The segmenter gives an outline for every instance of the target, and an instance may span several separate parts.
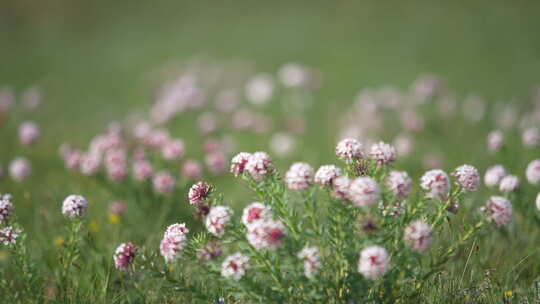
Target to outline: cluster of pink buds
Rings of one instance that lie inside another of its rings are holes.
[[[231,278],[237,281],[241,279],[245,275],[247,270],[250,268],[249,261],[249,257],[238,252],[234,254],[229,256],[223,261],[221,269],[221,275],[226,278]]]
[[[385,248],[378,246],[371,246],[361,251],[359,260],[358,265],[358,272],[368,279],[375,280],[383,275],[389,270],[390,266],[390,256]]]
[[[340,168],[334,165],[324,165],[319,168],[315,174],[314,181],[324,186],[330,186],[332,185],[334,180],[339,177],[343,175]]]
[[[149,161],[143,158],[142,159],[138,159],[134,160],[132,167],[133,178],[137,181],[143,182],[148,180],[153,177],[154,173],[154,170],[152,166]]]
[[[426,250],[430,247],[432,240],[432,228],[426,223],[422,221],[414,221],[408,225],[405,229],[404,234],[404,239],[406,243],[410,245],[413,251],[417,251],[421,252]]]
[[[167,171],[160,171],[155,174],[153,178],[153,183],[154,191],[158,193],[165,194],[173,192],[175,188],[176,184],[176,180],[172,174]]]
[[[223,250],[220,243],[216,241],[211,241],[197,251],[197,258],[203,263],[208,261],[213,260],[219,257],[223,254]]]
[[[68,217],[73,218],[82,217],[86,213],[88,206],[88,202],[83,196],[79,195],[69,195],[63,202],[62,209],[62,213]]]
[[[392,146],[388,144],[383,142],[379,142],[372,145],[369,152],[369,156],[371,159],[376,161],[379,166],[383,165],[387,165],[395,161],[397,156],[396,149]]]
[[[179,139],[169,139],[162,145],[161,150],[161,152],[164,159],[170,161],[177,160],[181,159],[184,155],[185,153],[185,149],[183,141]]]
[[[349,186],[348,197],[350,201],[354,204],[359,207],[366,207],[378,203],[380,196],[381,191],[379,186],[373,178],[365,176],[366,177],[359,177],[352,181]]]
[[[244,152],[240,152],[240,153],[233,157],[231,161],[231,166],[230,171],[233,175],[233,176],[237,177],[243,174],[246,169],[246,166],[252,154]]]
[[[23,232],[18,228],[14,228],[11,226],[9,226],[2,229],[0,229],[0,244],[2,244],[8,246],[15,245],[17,241],[17,239],[20,235]]]
[[[231,208],[224,206],[216,206],[211,208],[205,220],[205,224],[208,231],[216,237],[220,237],[224,235],[226,227],[232,218],[233,212]]]
[[[190,180],[198,180],[202,178],[203,176],[203,169],[200,163],[194,160],[186,160],[183,165],[182,170],[182,176]]]
[[[123,243],[118,246],[113,256],[114,261],[116,269],[120,270],[125,271],[133,264],[138,251],[138,247],[130,242],[126,243]]]
[[[255,248],[259,250],[276,250],[281,247],[285,236],[287,232],[285,225],[281,221],[267,220],[260,220],[254,222],[248,226],[247,239],[250,244]]]
[[[321,259],[318,247],[304,247],[297,255],[298,258],[304,261],[304,273],[307,278],[312,278],[319,272],[322,266],[320,259]]]
[[[183,250],[187,243],[187,234],[190,231],[187,229],[185,224],[177,224],[169,225],[164,234],[163,238],[160,244],[160,252],[166,261],[167,262],[171,262],[175,261],[180,258]]]
[[[314,171],[312,167],[308,163],[298,162],[293,164],[287,172],[285,178],[288,188],[292,190],[304,190],[310,187],[313,181]]]
[[[491,187],[495,187],[499,185],[501,181],[507,174],[507,172],[505,168],[501,165],[494,165],[486,170],[484,177],[484,182],[486,186]]]
[[[271,159],[269,155],[265,152],[256,152],[250,155],[244,169],[248,172],[253,179],[257,181],[261,181],[270,174],[274,172],[274,167]]]
[[[23,182],[29,178],[32,173],[32,167],[30,163],[26,158],[22,157],[18,157],[10,163],[9,168],[9,174],[12,180],[16,181],[17,182]]]
[[[421,186],[426,192],[426,196],[430,198],[435,199],[443,200],[447,198],[449,194],[450,188],[450,180],[446,172],[442,170],[438,169],[434,169],[427,172],[421,177]]]
[[[268,220],[272,218],[272,212],[270,207],[259,202],[254,202],[244,208],[242,216],[242,223],[247,227],[248,227],[258,221],[264,220]]]
[[[7,222],[11,217],[14,211],[14,208],[11,199],[11,195],[9,194],[0,195],[0,224]]]
[[[26,145],[27,146],[36,143],[39,138],[41,133],[39,128],[38,125],[33,122],[29,121],[27,121],[22,123],[19,127],[19,140],[22,145]]]
[[[110,180],[117,182],[124,180],[127,176],[127,157],[125,149],[110,149],[106,151],[104,159],[104,163],[107,174]]]
[[[336,147],[336,155],[340,158],[348,162],[356,159],[360,159],[364,157],[364,153],[362,144],[355,139],[347,138],[339,142]]]
[[[456,184],[462,187],[463,190],[469,192],[475,192],[478,190],[480,182],[480,176],[477,169],[470,165],[463,165],[458,167],[453,171],[452,176],[456,178]]]
[[[213,190],[213,186],[206,182],[202,181],[200,181],[190,187],[188,194],[188,199],[190,204],[193,205],[198,205],[203,203],[206,202]]]
[[[489,216],[488,219],[493,221],[499,227],[508,225],[510,223],[512,215],[512,205],[510,201],[503,197],[497,196],[493,196],[487,200],[485,206],[481,207],[481,211],[485,212]]]
[[[392,192],[398,200],[402,200],[406,198],[410,193],[412,189],[412,185],[413,183],[407,172],[403,171],[397,171],[393,170],[395,171],[391,171],[387,178],[386,182],[388,187]]]

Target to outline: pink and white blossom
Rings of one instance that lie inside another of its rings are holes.
[[[62,213],[67,216],[71,218],[75,218],[83,216],[86,212],[88,207],[88,202],[83,196],[79,195],[70,195],[63,201],[62,208]]]
[[[336,147],[336,155],[340,158],[347,161],[351,161],[355,159],[359,159],[364,157],[364,153],[362,144],[356,140],[351,138],[341,140]]]
[[[510,201],[503,197],[497,196],[492,196],[487,201],[485,206],[480,209],[484,212],[489,216],[489,220],[494,221],[498,227],[505,226],[509,224],[511,220],[513,210],[512,205]]]
[[[494,187],[498,186],[503,178],[508,174],[506,170],[503,166],[498,164],[490,167],[486,170],[484,177],[484,184],[489,187]]]
[[[452,176],[456,178],[456,184],[462,187],[463,190],[469,192],[474,192],[478,191],[479,186],[480,182],[480,176],[477,169],[470,165],[463,165],[458,167],[453,171]]]
[[[422,221],[414,221],[407,226],[404,231],[404,239],[406,243],[410,245],[413,251],[421,252],[426,250],[430,247],[432,240],[432,228],[426,223]]]
[[[342,176],[342,172],[340,168],[334,165],[324,165],[319,168],[315,174],[314,181],[324,186],[331,186],[334,180],[339,177]]]
[[[540,159],[535,159],[528,164],[525,174],[527,179],[530,184],[535,185],[539,185],[540,183]]]
[[[373,178],[364,176],[365,177],[358,177],[352,181],[349,187],[348,197],[352,203],[359,207],[366,207],[378,203],[380,196],[381,191],[379,186]]]
[[[304,247],[297,255],[298,258],[304,261],[304,272],[305,276],[309,278],[313,278],[320,270],[322,268],[321,259],[320,253],[318,247]]]
[[[276,250],[281,247],[286,234],[287,230],[285,226],[281,221],[266,220],[252,222],[254,223],[248,226],[247,239],[250,244],[255,248],[259,250]]]
[[[247,270],[250,268],[249,261],[249,257],[238,252],[229,256],[223,261],[221,269],[221,275],[226,278],[231,278],[237,281],[241,279],[245,275]]]
[[[406,198],[410,193],[412,189],[412,180],[409,176],[407,172],[403,171],[397,171],[395,170],[390,172],[386,180],[386,183],[388,187],[396,197],[399,200]]]
[[[310,187],[313,181],[314,174],[314,170],[308,163],[298,162],[293,164],[287,172],[285,178],[288,188],[292,190],[304,190]]]
[[[377,279],[384,275],[390,268],[390,256],[385,248],[378,246],[371,246],[361,251],[359,260],[358,265],[358,272],[368,279],[373,280]]]
[[[244,208],[242,216],[242,223],[247,227],[256,222],[262,220],[270,220],[272,217],[272,212],[270,207],[259,202],[254,202]]]
[[[450,180],[446,172],[442,170],[438,169],[434,169],[426,172],[421,178],[421,186],[426,192],[426,196],[430,198],[442,200],[447,198],[449,194],[450,188]]]
[[[118,246],[113,256],[114,261],[116,269],[120,270],[125,271],[132,265],[137,254],[138,248],[137,246],[130,242],[126,243],[123,243]]]
[[[220,237],[224,235],[226,227],[232,218],[233,212],[231,208],[224,206],[216,206],[211,208],[205,220],[205,224],[208,231],[216,237]]]

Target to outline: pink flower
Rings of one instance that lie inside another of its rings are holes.
[[[376,161],[378,165],[388,165],[396,160],[396,149],[392,146],[388,144],[383,142],[378,142],[380,143],[373,144],[370,149],[369,156],[372,159]]]
[[[405,198],[410,194],[412,187],[412,180],[409,176],[406,171],[391,171],[386,180],[387,185],[392,192],[399,201]]]
[[[110,213],[120,216],[124,214],[127,210],[128,206],[127,205],[124,201],[116,201],[112,203],[109,208]]]
[[[42,103],[43,101],[43,97],[38,87],[31,87],[27,89],[26,89],[22,95],[21,98],[22,103],[24,107],[27,111],[34,111],[38,109]]]
[[[252,104],[257,105],[262,105],[268,102],[272,97],[274,89],[274,84],[273,80],[270,75],[261,74],[253,77],[246,85],[245,93],[247,98]]]
[[[229,256],[223,261],[221,271],[221,275],[226,278],[231,278],[237,281],[241,279],[245,275],[246,271],[250,268],[249,262],[250,258],[238,252]]]
[[[495,130],[495,131],[490,132],[487,137],[487,142],[488,150],[494,153],[500,151],[504,143],[504,136],[503,132],[499,130]]]
[[[426,172],[421,179],[421,186],[426,192],[426,196],[433,199],[437,199],[442,200],[447,198],[449,194],[450,188],[450,180],[447,174],[442,170],[438,169],[434,169]]]
[[[156,173],[153,179],[153,183],[154,191],[158,193],[164,194],[173,192],[175,188],[176,184],[176,180],[175,179],[169,172],[165,171],[161,171],[157,173]]]
[[[293,164],[287,172],[285,178],[287,184],[289,189],[294,190],[304,190],[310,187],[313,181],[314,171],[312,167],[306,163],[298,162]]]
[[[27,121],[22,123],[19,127],[19,140],[22,145],[31,145],[35,143],[39,138],[41,133],[39,128],[35,123],[30,121]]]
[[[231,161],[231,166],[230,171],[233,175],[233,176],[237,177],[244,173],[247,164],[251,155],[250,153],[242,152],[240,152],[240,153],[233,157]]]
[[[349,199],[349,190],[351,182],[351,181],[348,177],[344,176],[341,176],[334,179],[332,186],[333,189],[332,194],[335,198],[348,201]]]
[[[266,177],[269,174],[274,172],[274,169],[272,161],[268,154],[264,152],[255,152],[249,157],[248,161],[245,165],[245,169],[251,176],[254,180],[259,181]]]
[[[324,186],[331,186],[334,180],[339,177],[343,175],[340,168],[335,166],[336,165],[324,165],[319,168],[315,174],[314,181]]]
[[[271,137],[270,144],[270,148],[272,152],[276,155],[280,157],[284,157],[290,154],[294,151],[296,145],[295,138],[289,134],[283,133],[276,133]]]
[[[347,161],[351,161],[354,159],[358,159],[363,158],[364,154],[362,144],[355,139],[347,138],[339,142],[336,147],[336,154],[338,157]]]
[[[421,252],[426,250],[430,247],[432,240],[432,229],[429,225],[422,221],[414,221],[408,225],[405,229],[404,234],[404,238],[405,242],[411,246],[413,251],[417,251]]]
[[[101,155],[96,152],[87,152],[89,153],[84,153],[81,157],[79,169],[82,174],[87,176],[91,176],[96,174],[99,170],[101,165],[102,158],[101,160]]]
[[[126,271],[133,263],[138,251],[138,247],[130,242],[126,243],[123,243],[118,246],[113,257],[115,263],[115,267],[119,270]]]
[[[514,175],[506,175],[500,182],[499,186],[499,190],[504,193],[509,192],[515,191],[520,185],[520,182],[518,177]]]
[[[534,185],[539,185],[540,183],[540,159],[535,159],[529,163],[526,169],[526,177],[529,182],[530,183]]]
[[[179,139],[168,139],[161,147],[161,153],[164,159],[170,161],[177,160],[181,159],[184,155],[185,153],[185,149],[183,141]]]
[[[526,147],[535,147],[539,145],[540,143],[540,131],[535,127],[530,127],[532,128],[528,128],[523,132],[522,137],[523,145]]]
[[[109,179],[113,181],[117,182],[121,181],[125,179],[127,175],[127,160],[126,151],[123,149],[111,149],[106,151],[105,158],[105,166]]]
[[[248,227],[247,238],[248,242],[255,248],[259,250],[276,250],[281,247],[287,231],[285,225],[281,221],[265,220],[260,221],[256,221]]]
[[[229,89],[230,90],[225,90],[219,93],[216,97],[215,102],[215,106],[218,111],[225,113],[230,113],[235,110],[238,106],[240,99],[239,93],[235,90]]]
[[[389,270],[390,266],[390,257],[386,249],[380,246],[371,246],[361,251],[359,261],[358,268],[358,272],[368,279],[374,280],[377,279],[383,275]]]
[[[187,234],[189,231],[184,224],[173,224],[168,227],[165,232],[162,240],[160,244],[160,252],[166,261],[167,262],[171,262],[175,261],[181,257],[182,251],[187,244]]]
[[[413,152],[414,148],[414,144],[413,140],[410,136],[403,134],[402,135],[398,135],[393,141],[393,145],[395,146],[397,152],[397,156],[403,158],[408,156]]]
[[[456,184],[460,185],[465,191],[470,192],[474,192],[478,191],[479,186],[480,182],[480,176],[477,169],[475,167],[468,165],[463,165],[456,168],[452,174],[452,176],[456,178]]]
[[[0,224],[7,222],[10,218],[14,211],[14,209],[13,205],[11,201],[11,195],[7,194],[3,195],[0,195]]]
[[[486,186],[490,187],[494,187],[499,185],[501,180],[507,175],[507,172],[505,168],[501,165],[494,165],[486,170],[484,177],[484,182]]]
[[[197,183],[193,185],[192,185],[188,193],[188,197],[190,205],[196,205],[202,203],[207,200],[209,196],[212,192],[213,188],[211,184],[201,181]]]
[[[151,164],[145,159],[136,159],[138,160],[134,160],[132,170],[134,179],[141,182],[145,181],[149,179],[153,176],[154,172],[154,170]]]
[[[71,218],[81,217],[86,213],[88,206],[88,202],[83,196],[79,195],[69,195],[63,202],[62,209],[62,213],[67,216]]]
[[[259,202],[255,202],[244,208],[242,218],[242,222],[246,227],[258,221],[263,220],[267,220],[271,219],[272,215],[271,208]]]
[[[218,124],[218,120],[215,114],[208,112],[201,114],[198,119],[198,124],[199,128],[203,134],[209,134],[214,132],[218,129],[219,125]]]
[[[320,257],[319,249],[316,247],[304,247],[297,255],[298,258],[304,261],[304,272],[305,276],[309,278],[313,278],[320,270],[322,266],[321,264]]]
[[[380,188],[376,181],[373,178],[364,176],[365,177],[359,177],[352,181],[350,185],[349,190],[348,196],[350,200],[354,204],[359,207],[366,207],[374,204],[378,202],[380,198]]]
[[[234,212],[229,207],[223,206],[216,206],[211,208],[206,218],[205,223],[207,230],[212,234],[218,237],[224,236],[226,226],[230,221]]]
[[[194,160],[188,160],[184,162],[182,170],[182,175],[186,178],[192,180],[197,180],[202,178],[203,174],[203,169],[199,162],[198,162]]]
[[[29,178],[32,172],[32,168],[30,163],[26,158],[22,157],[18,157],[10,163],[9,168],[9,172],[10,176],[14,181],[19,182],[23,182]]]
[[[75,170],[79,169],[82,159],[83,155],[82,152],[81,152],[77,150],[73,150],[69,149],[66,153],[62,155],[62,157],[64,161],[64,166],[69,170]]]
[[[210,241],[210,242],[198,250],[197,254],[197,258],[203,262],[205,262],[216,259],[217,258],[223,254],[223,251],[221,246],[219,242],[215,241]]]
[[[225,171],[227,166],[227,162],[226,157],[222,152],[214,152],[206,155],[205,160],[207,166],[210,172],[214,174],[215,175],[217,175]]]
[[[5,116],[9,113],[13,105],[14,101],[14,95],[12,89],[8,87],[2,87],[4,88],[0,88],[0,117]]]
[[[10,246],[16,244],[18,238],[22,232],[19,228],[14,228],[11,226],[9,226],[2,229],[0,229],[0,244],[7,245],[5,246]]]
[[[480,209],[488,215],[490,220],[494,221],[498,227],[505,226],[509,224],[512,216],[512,204],[506,198],[498,196],[493,196],[487,201],[485,206]]]

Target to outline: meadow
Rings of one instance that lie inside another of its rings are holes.
[[[478,1],[383,3],[372,1],[280,1],[270,2],[155,1],[44,2],[8,1],[0,16],[0,59],[0,217],[0,300],[6,303],[534,303],[540,300],[540,265],[537,258],[540,223],[540,147],[540,67],[539,4],[533,1]]]

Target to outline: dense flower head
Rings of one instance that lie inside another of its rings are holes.
[[[499,187],[499,191],[504,192],[511,192],[516,190],[520,185],[520,181],[518,177],[514,175],[506,175],[500,182]]]
[[[22,232],[19,228],[14,228],[11,226],[9,226],[2,229],[0,229],[0,244],[7,245],[5,246],[10,246],[16,244],[18,238]]]
[[[463,165],[458,167],[453,171],[452,176],[456,178],[456,184],[460,185],[465,191],[470,192],[474,192],[478,191],[478,189],[480,182],[480,176],[477,169],[470,165]]]
[[[32,173],[32,168],[30,163],[26,158],[22,157],[18,157],[11,162],[9,166],[9,172],[10,176],[14,181],[19,182],[23,182],[27,179],[29,178]]]
[[[534,185],[539,185],[540,183],[540,159],[535,159],[529,163],[526,169],[526,177],[529,183],[533,184]]]
[[[448,196],[450,189],[450,180],[446,172],[442,170],[438,169],[434,169],[426,172],[421,178],[421,186],[426,192],[426,196],[430,198],[437,199],[444,199]]]
[[[86,212],[88,207],[88,202],[83,196],[79,195],[69,195],[63,202],[62,209],[62,213],[67,216],[73,218],[79,217],[83,216]]]
[[[381,191],[379,186],[373,178],[363,176],[365,177],[358,177],[352,181],[349,187],[348,197],[350,201],[354,204],[359,207],[364,207],[372,205],[378,202],[380,198],[380,193]]]
[[[389,270],[390,266],[390,256],[385,248],[378,246],[371,246],[361,251],[358,266],[358,272],[368,279],[374,280],[382,276]]]
[[[304,261],[304,272],[305,276],[309,278],[313,278],[320,270],[322,266],[320,259],[321,259],[319,249],[316,247],[304,247],[297,255],[298,258]]]
[[[369,157],[374,160],[380,165],[388,165],[396,160],[397,153],[395,148],[391,145],[383,142],[373,144],[370,148]]]
[[[247,239],[250,244],[255,248],[259,250],[276,250],[281,247],[286,234],[287,230],[285,226],[281,221],[267,220],[263,220],[257,221],[248,226]]]
[[[181,159],[184,155],[185,153],[185,149],[183,141],[179,139],[168,139],[161,147],[161,153],[163,158],[170,161],[177,160]]]
[[[202,178],[203,176],[203,169],[201,165],[198,161],[194,160],[186,160],[183,165],[182,170],[182,176],[190,180],[197,180]]]
[[[208,231],[215,236],[220,237],[224,235],[226,226],[230,221],[232,217],[233,213],[232,209],[226,206],[216,206],[211,208],[205,220],[205,224]]]
[[[29,121],[27,121],[22,123],[19,127],[19,140],[22,145],[31,145],[35,143],[39,138],[41,133],[39,128],[38,125],[33,122]]]
[[[200,181],[191,186],[189,190],[188,195],[189,203],[192,205],[196,205],[205,202],[213,191],[213,186],[208,183],[203,181]]]
[[[272,218],[272,212],[270,207],[259,202],[254,202],[244,208],[242,216],[242,222],[246,227],[258,221],[263,220],[268,220]]]
[[[494,221],[497,226],[499,227],[508,225],[510,223],[512,215],[512,205],[510,201],[503,197],[499,196],[492,196],[487,201],[484,207],[480,209],[489,216],[489,220]]]
[[[499,130],[495,130],[495,131],[490,132],[487,137],[487,144],[488,150],[492,152],[496,152],[500,151],[504,143],[504,136],[503,132]]]
[[[316,171],[314,179],[315,182],[325,186],[331,186],[334,180],[335,179],[341,176],[342,176],[342,172],[340,168],[334,165],[323,165]]]
[[[164,234],[163,238],[160,244],[160,252],[161,254],[167,262],[173,262],[181,257],[182,251],[187,244],[187,234],[189,231],[184,224],[177,224],[169,225]]]
[[[362,144],[356,140],[351,138],[341,140],[336,147],[336,154],[338,157],[347,161],[350,161],[354,159],[358,159],[363,158],[364,154]]]
[[[137,246],[130,242],[126,243],[123,243],[118,246],[113,256],[114,261],[116,269],[124,271],[128,269],[132,265],[137,254],[138,248]]]
[[[1,195],[0,193],[0,224],[7,222],[10,218],[14,211],[14,207],[11,200],[11,195],[7,194]]]
[[[268,175],[274,172],[274,167],[271,159],[269,155],[265,152],[256,152],[251,154],[245,166],[245,170],[249,173],[254,180],[259,181],[263,179]]]
[[[133,175],[133,178],[138,181],[145,181],[150,179],[154,174],[154,170],[150,162],[145,159],[138,159],[133,161],[132,171]]]
[[[409,176],[407,172],[403,171],[397,171],[395,170],[390,172],[387,178],[386,182],[388,187],[396,197],[397,199],[401,200],[407,197],[410,193],[412,189],[412,180]]]
[[[153,187],[155,192],[163,194],[170,193],[174,191],[176,185],[176,181],[174,177],[174,176],[167,171],[160,171],[155,174],[153,178]]]
[[[223,250],[221,245],[220,242],[216,241],[211,241],[205,245],[198,250],[197,253],[197,257],[200,261],[205,262],[216,259],[217,258],[223,254]]]
[[[287,172],[285,178],[288,188],[292,190],[304,190],[310,187],[313,181],[314,171],[312,167],[308,163],[298,162],[293,164]]]
[[[535,203],[536,204],[536,208],[540,211],[540,191],[537,195]]]
[[[432,228],[426,223],[422,221],[414,221],[407,226],[404,231],[404,239],[406,243],[410,245],[413,251],[417,251],[421,252],[426,250],[430,247],[432,240]]]
[[[249,257],[238,252],[229,256],[223,261],[221,269],[221,275],[226,278],[231,278],[237,281],[241,279],[245,275],[246,271],[250,268],[249,261]]]
[[[231,161],[231,166],[230,171],[233,175],[233,176],[237,177],[243,173],[244,173],[247,164],[251,155],[250,153],[242,152],[240,152],[240,153],[233,157]]]
[[[495,187],[499,185],[501,181],[507,174],[507,172],[505,168],[501,165],[495,165],[493,166],[488,168],[485,173],[484,178],[484,182],[486,186],[491,187]]]
[[[352,181],[346,176],[341,176],[336,178],[335,178],[332,185],[332,196],[338,199],[348,201],[349,199],[349,193],[350,185]]]

